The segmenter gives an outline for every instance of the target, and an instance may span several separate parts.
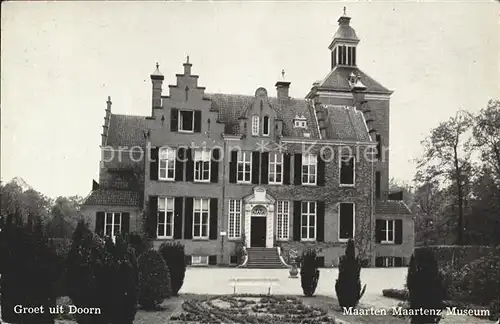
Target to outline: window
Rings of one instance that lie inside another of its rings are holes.
[[[307,121],[305,117],[304,116],[300,116],[300,117],[297,115],[294,120],[294,127],[297,128],[307,128]]]
[[[174,224],[174,198],[158,198],[158,221],[157,232],[158,238],[173,238]]]
[[[160,148],[159,153],[159,180],[174,180],[175,175],[176,149],[168,148]]]
[[[229,223],[228,227],[229,231],[228,236],[230,239],[239,238],[241,237],[241,204],[242,206],[241,200],[229,200]]]
[[[303,155],[302,158],[302,184],[314,185],[316,184],[317,162],[317,156],[315,155]]]
[[[288,240],[289,238],[289,210],[290,206],[288,201],[278,201],[277,204],[277,239],[280,240]]]
[[[302,202],[301,213],[301,240],[316,240],[316,202]]]
[[[208,256],[196,256],[192,255],[191,258],[191,264],[194,265],[208,265]]]
[[[259,116],[252,116],[252,134],[253,136],[257,136],[259,133]]]
[[[193,238],[204,239],[208,239],[209,231],[209,199],[194,199],[193,214],[194,212],[193,229]]]
[[[381,243],[394,243],[395,241],[395,221],[393,220],[385,220],[382,224],[382,230],[383,234],[382,238]]]
[[[210,152],[206,150],[195,150],[195,154],[194,158],[195,164],[195,176],[194,181],[206,182],[210,181]]]
[[[106,236],[114,237],[120,234],[121,230],[121,213],[117,212],[110,212],[106,213],[105,221],[104,234]]]
[[[339,241],[346,241],[351,238],[354,238],[355,226],[354,207],[354,203],[339,203]]]
[[[270,120],[268,116],[265,116],[263,120],[263,136],[269,136],[269,132],[270,126],[269,124]]]
[[[238,153],[237,172],[237,181],[241,183],[249,183],[251,180],[251,152],[243,152],[239,151]]]
[[[180,110],[179,113],[179,128],[178,126],[179,131],[192,132],[194,131],[194,111],[184,111]]]
[[[269,156],[269,184],[281,184],[282,182],[283,168],[283,155],[279,153],[270,153]]]
[[[340,159],[340,185],[347,186],[354,186],[355,182],[355,158],[352,156],[341,156]]]

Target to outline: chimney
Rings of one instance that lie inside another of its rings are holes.
[[[285,81],[285,72],[283,69],[281,73],[282,74],[282,78],[283,80],[277,82],[275,85],[277,89],[277,95],[278,99],[283,99],[287,100],[290,98],[289,95],[289,88],[291,83]]]
[[[358,110],[363,111],[363,107],[366,102],[365,97],[366,86],[362,83],[360,79],[360,75],[358,74],[351,73],[348,80],[350,85],[353,96],[354,105]]]
[[[111,98],[109,95],[106,103],[107,105],[107,107],[105,111],[104,123],[102,127],[103,127],[103,131],[101,135],[102,136],[102,140],[101,145],[104,146],[107,144],[107,138],[108,132],[111,116],[111,107],[112,105]]]
[[[313,100],[314,110],[315,110],[318,122],[318,126],[320,131],[321,138],[326,138],[326,125],[325,121],[326,117],[325,108],[321,106],[321,104],[318,98],[318,96],[316,96]]]
[[[164,78],[164,77],[159,70],[159,65],[157,62],[155,71],[151,74],[152,88],[152,109],[158,108],[162,108],[162,102],[161,98],[162,92],[162,86]],[[153,112],[151,116],[154,116]]]
[[[189,61],[189,56],[187,56],[186,63],[183,64],[184,68],[184,76],[190,76],[191,74],[191,69],[192,65]]]

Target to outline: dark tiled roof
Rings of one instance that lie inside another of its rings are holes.
[[[310,138],[319,138],[319,133],[316,118],[314,114],[314,109],[308,100],[302,99],[297,99],[283,100],[273,97],[267,97],[268,102],[277,113],[277,117],[283,120],[283,136],[290,137],[303,137],[303,133],[310,133]],[[226,124],[225,132],[229,134],[239,135],[239,123],[238,118],[243,115],[250,104],[256,99],[254,96],[244,95],[222,94],[218,93],[216,94],[205,94],[206,97],[212,100],[212,109],[219,111],[219,121]],[[307,120],[307,128],[303,129],[293,128],[293,120],[296,115],[303,115]]]
[[[326,135],[327,139],[336,140],[365,141],[371,141],[370,137],[368,133],[364,117],[362,112],[352,107],[329,105],[322,105],[326,113]]]
[[[120,206],[124,206],[139,207],[140,199],[138,192],[121,190],[105,189],[96,189],[98,190],[93,190],[85,200],[83,205],[97,205]]]
[[[328,88],[344,91],[351,91],[351,88],[348,82],[348,79],[351,73],[359,74],[361,83],[367,87],[366,91],[368,92],[385,93],[389,94],[392,92],[386,88],[379,83],[375,80],[370,77],[365,73],[356,67],[347,67],[339,66],[334,69],[326,76],[324,80],[320,82],[319,87]]]
[[[145,141],[143,131],[147,128],[146,123],[146,117],[142,116],[112,114],[111,116],[109,130],[108,129],[107,145],[112,147],[125,146],[129,147],[138,146],[145,147]]]
[[[411,212],[407,206],[403,201],[388,200],[386,201],[377,201],[375,204],[375,214],[387,214],[396,215],[396,214],[400,215],[404,214],[405,215],[411,215]]]

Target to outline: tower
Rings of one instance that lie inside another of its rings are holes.
[[[355,30],[350,26],[350,22],[351,18],[346,16],[345,7],[344,8],[344,15],[339,18],[338,21],[339,26],[329,47],[331,54],[331,69],[333,69],[337,66],[347,66],[356,67],[356,48],[360,40],[357,36]]]

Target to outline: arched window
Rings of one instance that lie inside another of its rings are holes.
[[[270,124],[269,126],[270,120],[268,116],[265,116],[263,122],[263,136],[269,136]]]

